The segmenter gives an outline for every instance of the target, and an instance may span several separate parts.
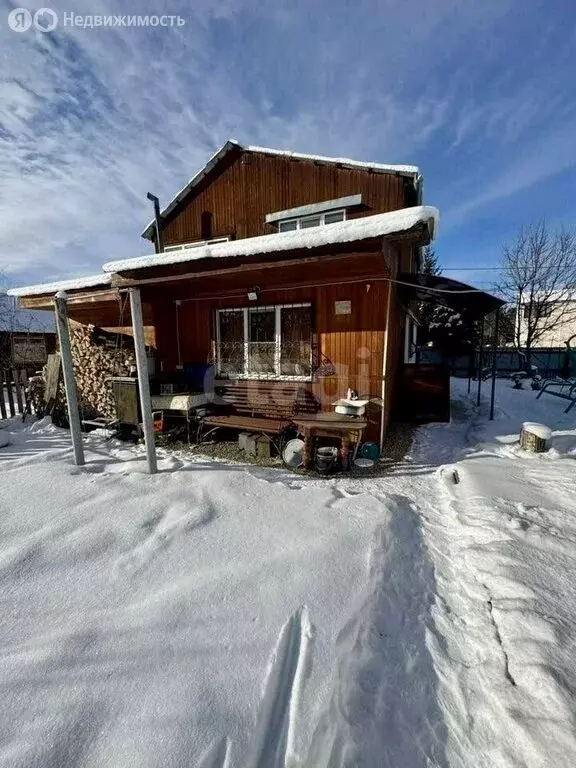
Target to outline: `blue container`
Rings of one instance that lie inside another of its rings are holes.
[[[380,451],[379,446],[376,442],[369,442],[371,441],[362,443],[360,451],[362,457],[376,461],[378,460]]]

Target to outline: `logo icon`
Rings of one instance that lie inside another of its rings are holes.
[[[36,29],[41,32],[45,33],[53,31],[56,27],[58,23],[58,17],[55,11],[49,8],[42,8],[34,13],[33,22]]]
[[[32,22],[32,15],[29,10],[22,8],[15,8],[8,14],[8,24],[11,29],[16,32],[24,32],[31,28]]]

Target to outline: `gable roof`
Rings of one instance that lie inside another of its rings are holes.
[[[243,145],[234,140],[228,140],[217,152],[212,155],[204,167],[198,171],[161,212],[162,217],[169,215],[176,207],[191,191],[202,180],[233,150],[293,158],[299,160],[307,160],[329,164],[334,164],[346,168],[365,170],[380,173],[392,173],[408,177],[415,180],[420,176],[419,167],[410,165],[395,165],[353,160],[346,158],[307,154],[285,150],[249,145]],[[152,219],[142,233],[142,238],[151,239],[154,229],[154,219]]]
[[[179,251],[164,252],[120,261],[113,261],[102,265],[105,272],[114,273],[190,262],[208,258],[219,258],[249,256],[325,246],[334,244],[351,242],[403,233],[419,228],[426,229],[428,240],[433,240],[439,215],[437,208],[430,206],[415,206],[405,209],[348,220],[323,226],[264,235],[207,245]]]

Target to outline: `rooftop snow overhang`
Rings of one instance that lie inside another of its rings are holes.
[[[160,213],[161,218],[168,216],[176,207],[229,153],[236,151],[287,157],[297,160],[307,160],[320,163],[337,165],[344,168],[368,170],[377,173],[392,173],[410,178],[416,184],[421,177],[418,166],[406,165],[398,165],[361,161],[351,159],[301,153],[271,148],[249,145],[243,145],[234,140],[229,140],[211,157],[203,168],[199,170]],[[153,238],[155,222],[153,218],[142,233],[142,237],[149,240]]]
[[[88,288],[101,288],[109,287],[112,281],[112,275],[104,273],[95,275],[26,286],[7,290],[8,295],[20,298],[21,297],[44,295],[54,295],[60,291],[69,291],[84,290]]]
[[[391,212],[358,218],[308,229],[277,233],[198,247],[189,250],[165,252],[126,260],[109,262],[103,265],[104,272],[123,274],[141,270],[215,259],[238,259],[238,257],[267,256],[271,257],[278,254],[353,243],[376,238],[413,237],[414,245],[425,245],[434,238],[439,215],[436,208],[429,206],[418,206]]]
[[[116,297],[116,292],[112,287],[113,275],[102,273],[98,275],[31,285],[10,289],[8,294],[17,298],[19,307],[27,309],[52,309],[54,296],[60,292],[65,292],[71,302],[86,301],[109,300]]]
[[[458,312],[465,312],[475,318],[481,318],[495,311],[504,305],[506,301],[467,284],[462,283],[440,275],[433,275],[406,273],[400,273],[396,278],[399,283],[398,288],[400,299],[407,305],[410,301],[429,302],[448,307]]]
[[[383,238],[391,240],[407,240],[415,246],[425,245],[433,239],[438,221],[438,209],[428,206],[419,206],[392,212],[359,218],[319,227],[213,244],[184,251],[163,253],[106,263],[101,274],[10,289],[8,294],[18,298],[21,307],[51,309],[55,294],[61,291],[67,292],[72,302],[88,301],[93,302],[117,299],[117,288],[126,284],[126,278],[137,281],[152,274],[172,272],[180,275],[189,273],[187,265],[194,263],[199,277],[204,270],[209,271],[215,260],[219,261],[224,271],[232,271],[243,263],[280,265],[295,254],[300,260],[308,255],[323,259],[330,254],[362,252],[377,248]]]

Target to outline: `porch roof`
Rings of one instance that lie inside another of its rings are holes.
[[[107,262],[103,267],[104,271],[110,273],[132,272],[136,270],[173,265],[211,258],[219,258],[251,256],[277,253],[285,251],[294,251],[365,240],[380,237],[404,234],[421,229],[425,230],[425,241],[429,242],[434,236],[439,216],[438,210],[431,206],[417,206],[409,208],[353,219],[320,227],[271,234],[196,247],[179,251],[166,252],[124,260]]]
[[[85,290],[91,288],[97,289],[102,288],[108,288],[112,281],[112,274],[101,273],[100,274],[63,280],[20,287],[12,288],[7,291],[8,295],[16,297],[37,296],[48,294],[54,295],[60,291],[68,291]]]
[[[418,206],[397,211],[358,218],[321,227],[272,234],[198,247],[185,251],[167,252],[103,264],[104,273],[97,275],[44,283],[9,289],[9,294],[19,298],[22,306],[38,308],[50,307],[53,296],[60,291],[67,291],[76,303],[84,299],[109,301],[116,296],[116,287],[126,285],[126,277],[140,281],[148,277],[150,282],[157,278],[165,280],[172,276],[175,280],[183,270],[187,275],[186,265],[193,262],[198,268],[198,276],[205,274],[213,259],[221,260],[217,272],[221,273],[220,264],[226,272],[256,267],[247,262],[256,262],[262,266],[281,266],[293,254],[297,254],[299,263],[308,251],[314,251],[314,258],[329,258],[332,252],[350,253],[358,242],[357,251],[369,249],[380,238],[410,238],[416,245],[424,245],[433,238],[438,219],[438,210],[430,206]]]

